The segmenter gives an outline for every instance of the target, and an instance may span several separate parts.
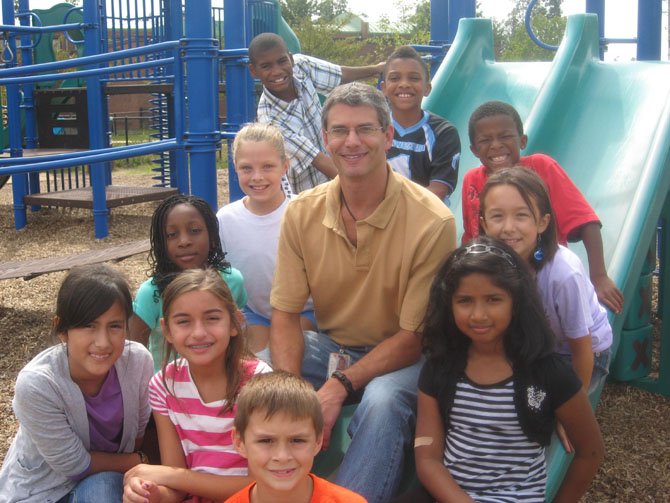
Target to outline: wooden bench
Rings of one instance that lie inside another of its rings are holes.
[[[109,261],[117,262],[131,256],[149,251],[150,247],[149,238],[119,245],[110,246],[62,256],[22,261],[6,262],[0,263],[0,280],[18,278],[22,277],[25,281],[47,273],[67,270],[76,266],[94,264]]]

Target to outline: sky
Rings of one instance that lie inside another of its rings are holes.
[[[637,0],[605,0],[606,16],[605,36],[609,38],[631,38],[635,37],[637,26]],[[349,9],[359,15],[363,14],[372,25],[384,14],[391,15],[400,11],[399,5],[411,5],[412,0],[348,0]],[[479,0],[482,9],[483,15],[503,20],[514,5],[515,0]],[[627,61],[635,56],[635,44],[611,44],[605,56],[606,60],[613,60]],[[668,20],[667,13],[669,0],[663,0],[662,41],[662,59],[668,60]],[[585,0],[563,0],[562,5],[563,14],[568,15],[585,11]],[[30,0],[31,8],[47,8],[55,4],[59,0]],[[395,7],[389,9],[389,4]]]
[[[609,38],[635,38],[637,29],[637,0],[605,0],[605,36]],[[401,10],[397,8],[389,8],[389,3],[397,7],[399,3],[406,4],[411,3],[411,0],[392,0],[388,3],[374,0],[348,0],[349,7],[352,12],[366,15],[368,20],[372,24],[384,14],[388,15]],[[504,20],[515,4],[515,0],[479,0],[483,16]],[[636,52],[634,44],[611,44],[604,59],[612,61],[616,60],[627,61],[634,57]],[[663,0],[662,41],[662,59],[668,60],[668,30],[667,19],[668,0]],[[563,0],[562,5],[563,15],[568,15],[585,12],[585,0]]]

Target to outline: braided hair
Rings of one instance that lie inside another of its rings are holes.
[[[191,206],[199,212],[205,223],[209,237],[209,252],[206,265],[220,271],[230,268],[230,263],[225,260],[225,253],[222,248],[220,240],[218,221],[212,209],[204,199],[195,196],[176,194],[160,202],[153,215],[150,230],[150,241],[151,247],[148,258],[150,269],[149,273],[153,276],[159,295],[181,270],[168,258],[165,232],[168,215],[172,209],[179,205],[183,204]]]

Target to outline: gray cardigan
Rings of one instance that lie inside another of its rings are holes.
[[[6,455],[0,474],[0,503],[28,502],[45,503],[55,502],[70,492],[76,483],[68,478],[81,474],[90,464],[89,424],[84,398],[79,388],[70,377],[65,344],[58,344],[40,353],[21,370],[16,381],[13,409],[20,424],[18,431]],[[148,384],[153,372],[152,358],[146,348],[137,342],[127,341],[123,353],[115,364],[121,389],[124,409],[123,430],[119,452],[133,452],[136,438],[143,436],[150,414],[148,395]]]

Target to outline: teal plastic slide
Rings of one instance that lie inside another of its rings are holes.
[[[601,218],[605,260],[610,276],[624,293],[627,300],[625,309],[630,310],[637,293],[637,286],[670,185],[670,64],[663,62],[605,63],[600,61],[597,21],[595,14],[570,16],[562,43],[552,63],[497,63],[494,58],[491,22],[486,19],[461,19],[456,39],[432,81],[432,93],[424,100],[424,107],[454,122],[460,133],[462,146],[459,179],[471,168],[480,164],[469,151],[468,120],[472,111],[486,100],[503,100],[515,106],[521,115],[529,141],[525,153],[543,152],[555,158],[579,187]],[[570,462],[560,445],[552,445],[548,454],[548,501],[553,497]],[[611,318],[615,334],[614,353],[618,348],[626,315]],[[462,229],[460,185],[451,200],[460,233]],[[570,247],[584,258],[585,254],[580,243]]]

